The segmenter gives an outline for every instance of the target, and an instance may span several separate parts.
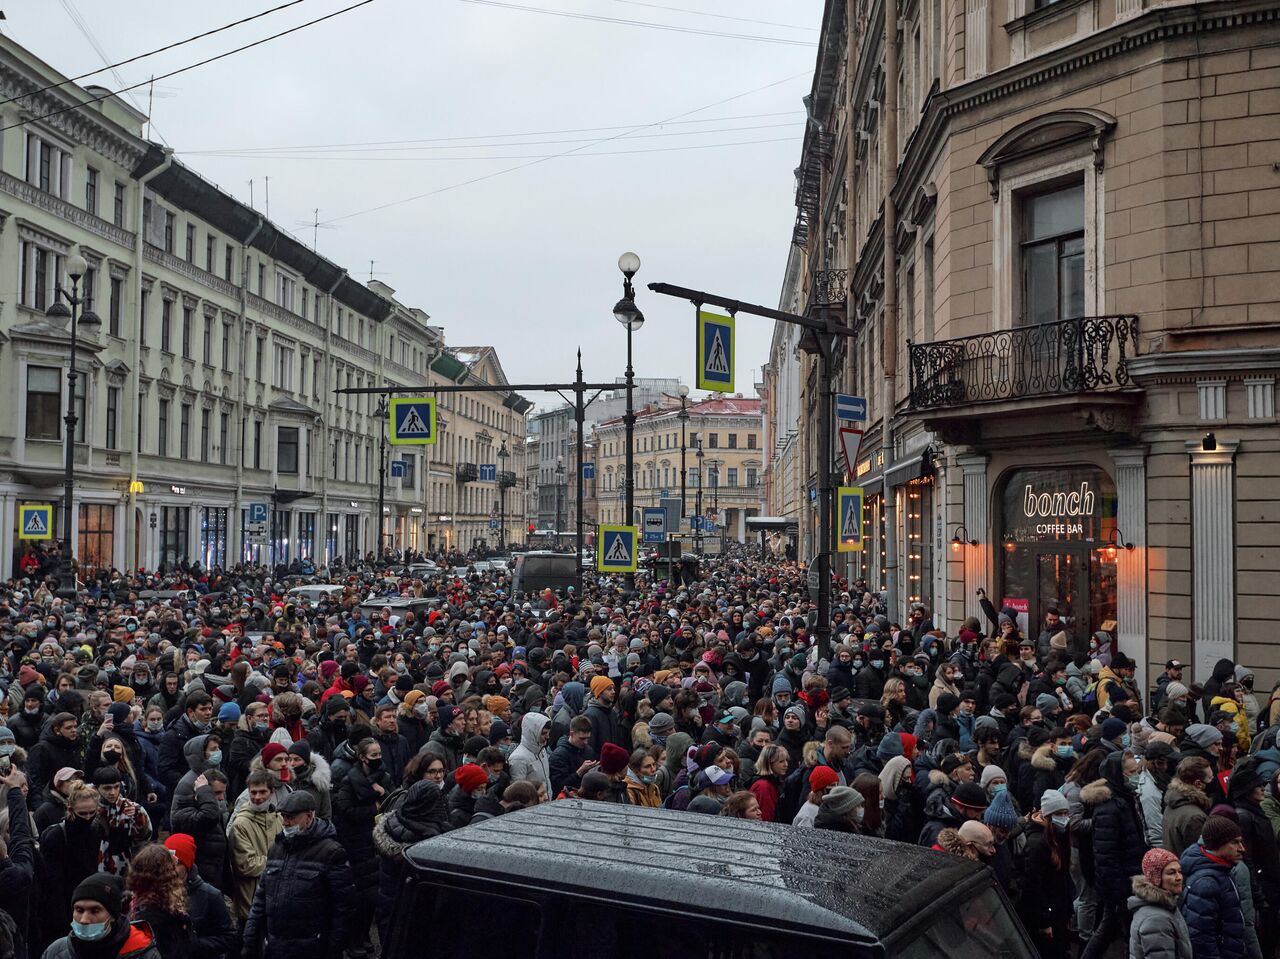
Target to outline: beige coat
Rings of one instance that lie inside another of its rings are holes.
[[[259,879],[266,865],[268,851],[275,837],[282,830],[282,820],[279,812],[256,812],[246,807],[235,813],[228,831],[231,847],[231,854],[234,885],[232,896],[234,910],[237,920],[243,922],[248,915]]]

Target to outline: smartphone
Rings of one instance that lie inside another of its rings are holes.
[[[0,777],[7,777],[10,773],[12,769],[11,759],[9,757],[0,758]]]

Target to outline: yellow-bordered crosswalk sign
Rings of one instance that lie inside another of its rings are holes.
[[[730,393],[734,392],[734,342],[735,322],[734,317],[699,311],[697,319],[697,387],[704,390]]]
[[[432,398],[391,398],[389,406],[388,442],[393,445],[431,445],[436,443],[436,401]]]
[[[30,540],[47,540],[52,538],[52,505],[35,505],[21,504],[19,508],[19,539]]]
[[[597,543],[597,570],[603,572],[634,572],[637,567],[637,544],[639,540],[639,532],[636,526],[610,525],[600,525]]]
[[[837,491],[837,545],[839,553],[863,550],[862,525],[862,512],[864,493],[864,488],[840,487]]]

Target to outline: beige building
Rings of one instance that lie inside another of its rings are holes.
[[[668,395],[636,412],[634,432],[635,504],[638,524],[642,507],[658,507],[664,492],[677,499],[682,495],[682,468],[685,515],[693,516],[700,500],[702,515],[714,520],[726,538],[742,542],[746,536],[745,518],[760,515],[763,502],[763,425],[761,400],[744,398],[740,395],[688,401],[682,467],[681,397]],[[601,524],[625,523],[625,429],[621,418],[604,421],[596,426],[593,439],[596,452],[596,497],[594,507]]]
[[[887,590],[895,617],[920,600],[951,630],[976,609],[977,588],[1023,615],[1033,636],[1050,605],[1070,616],[1075,643],[1106,626],[1148,679],[1168,657],[1188,660],[1200,681],[1223,656],[1257,669],[1260,690],[1280,676],[1280,649],[1274,643],[1280,534],[1280,439],[1273,392],[1280,367],[1280,153],[1280,25],[1273,2],[1155,3],[1138,0],[856,0],[827,2],[797,189],[798,218],[792,244],[806,259],[782,295],[853,328],[837,345],[837,389],[868,397],[867,433],[854,481],[868,490],[863,554],[847,571]],[[798,455],[807,484],[816,475],[816,362],[802,360]]]

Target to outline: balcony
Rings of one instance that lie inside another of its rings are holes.
[[[1129,422],[1123,408],[1130,406],[1137,391],[1131,388],[1128,364],[1137,354],[1138,316],[1110,315],[1040,324],[924,344],[909,344],[909,409],[923,414],[931,428],[943,430],[955,441],[973,441],[979,432],[995,432],[994,417],[1001,413],[1044,415],[1057,409],[1074,414],[1074,423],[1083,420],[1087,427],[1123,431]],[[965,419],[971,421],[967,434],[956,430]],[[1048,431],[1056,429],[1046,421]]]
[[[499,487],[504,489],[514,487],[518,481],[515,473],[510,471],[501,471],[498,475],[498,483]]]
[[[456,477],[458,481],[464,483],[477,481],[479,476],[477,463],[458,463],[456,469]]]

